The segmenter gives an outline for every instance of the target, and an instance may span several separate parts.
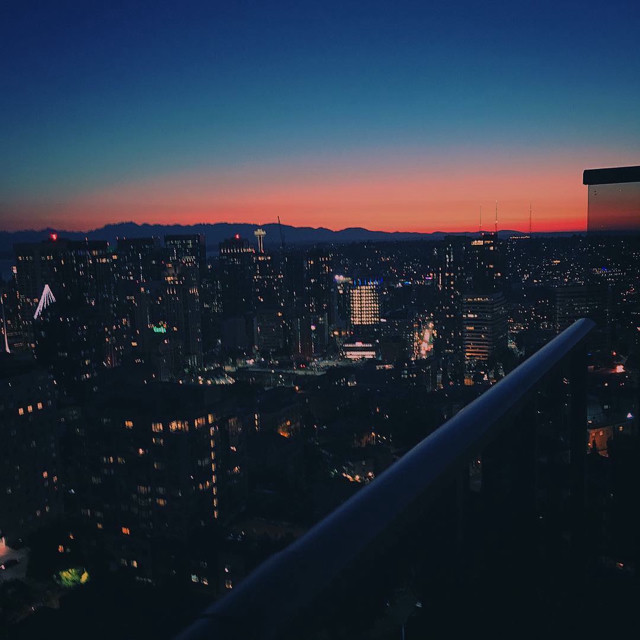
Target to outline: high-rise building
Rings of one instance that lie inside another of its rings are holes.
[[[252,311],[255,267],[255,250],[246,239],[241,238],[238,233],[232,238],[226,240],[219,244],[218,275],[221,286],[222,312],[224,316],[230,317],[238,316]]]
[[[199,533],[236,514],[245,504],[246,493],[244,420],[236,413],[224,411],[218,388],[157,383],[155,384],[106,387],[96,402],[85,408],[86,470],[85,485],[79,489],[81,514],[99,547],[109,552],[114,562],[142,580],[157,582],[167,578],[188,582],[214,583],[215,565],[201,567],[196,573],[191,569],[199,551],[195,543]]]
[[[353,327],[374,326],[380,324],[380,305],[379,282],[376,280],[363,280],[359,279],[354,281],[350,291],[350,322]]]
[[[463,297],[462,305],[463,333],[463,344],[465,360],[470,361],[486,361],[493,355],[507,348],[507,313],[504,295],[499,292],[487,294],[468,294]]]
[[[179,262],[187,269],[193,269],[199,285],[202,280],[206,271],[206,252],[205,237],[200,234],[181,234],[177,235],[166,235],[164,239],[169,261],[175,262]]]
[[[0,537],[5,537],[9,543],[22,539],[60,514],[62,509],[62,494],[60,477],[57,388],[51,375],[29,357],[0,353],[0,438],[2,442],[0,455]]]
[[[503,278],[503,273],[501,251],[501,246],[497,232],[483,232],[480,238],[472,240],[469,253],[470,263],[470,273],[472,281],[473,290],[478,292],[485,293],[491,292],[497,290]]]
[[[72,241],[60,238],[55,234],[51,234],[50,239],[42,242],[21,243],[14,245],[16,260],[16,283],[22,320],[29,323],[32,319],[45,286],[49,286],[57,301],[66,306],[76,307],[85,305],[98,309],[102,312],[108,312],[113,302],[115,282],[111,255],[107,241]]]
[[[137,284],[160,279],[162,264],[159,242],[157,238],[118,238],[116,251],[114,256],[119,282],[130,282]]]
[[[606,323],[608,305],[607,302],[608,294],[606,286],[593,284],[577,284],[573,285],[561,286],[553,288],[554,312],[554,322],[556,331],[560,332],[568,327],[580,318],[589,318],[593,320],[602,328]]]
[[[170,262],[165,264],[164,279],[163,309],[166,334],[169,340],[179,342],[180,359],[183,367],[193,369],[202,365],[202,334],[200,300],[197,272],[194,264],[180,260]]]
[[[434,271],[435,293],[434,327],[438,337],[439,351],[448,354],[457,354],[461,351],[462,343],[461,297],[466,288],[465,261],[468,242],[465,238],[457,237],[446,237],[435,249],[435,267]]]
[[[49,367],[64,392],[76,391],[86,382],[94,378],[99,369],[119,365],[128,332],[128,323],[119,313],[116,302],[116,282],[112,255],[106,241],[71,241],[52,235],[48,241],[37,243],[16,244],[16,286],[22,323],[30,345],[39,361]]]

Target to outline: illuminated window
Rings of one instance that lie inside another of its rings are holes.
[[[129,420],[125,420],[124,425],[127,429],[129,429],[133,428],[133,421]]]
[[[225,579],[225,588],[228,589],[232,589],[233,587],[233,583],[231,579],[227,579],[226,581]]]
[[[37,407],[39,410],[43,408],[43,406],[42,402],[38,402],[37,405]]]
[[[28,405],[27,410],[29,413],[33,412],[33,407],[32,405]]]
[[[19,415],[24,415],[24,408],[19,408],[18,411]]]
[[[124,535],[130,535],[130,529],[127,527],[122,527],[121,530]]]
[[[159,422],[156,422],[152,423],[152,430],[154,433],[158,433],[163,431],[163,424]]]

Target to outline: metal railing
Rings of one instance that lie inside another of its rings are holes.
[[[515,410],[542,379],[575,350],[595,325],[591,320],[582,319],[572,325],[417,445],[387,470],[284,550],[269,558],[236,587],[202,613],[198,619],[179,636],[179,640],[271,639],[281,637],[292,623],[313,605],[350,566],[418,505],[438,495],[444,480],[454,478],[504,427],[504,417]]]

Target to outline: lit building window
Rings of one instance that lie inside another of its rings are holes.
[[[133,428],[133,421],[129,420],[125,420],[124,425],[127,429],[129,429]]]
[[[130,529],[127,527],[122,527],[121,530],[123,535],[130,535]]]
[[[233,587],[233,583],[231,579],[226,579],[225,582],[225,588],[228,589],[232,589]]]

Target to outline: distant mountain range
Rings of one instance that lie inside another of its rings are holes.
[[[205,235],[208,252],[216,251],[220,242],[236,234],[254,241],[253,231],[260,225],[266,232],[265,243],[267,247],[275,248],[281,245],[281,232],[285,245],[300,245],[373,241],[401,241],[426,239],[437,240],[447,235],[477,235],[477,232],[452,234],[445,232],[422,233],[374,231],[358,227],[334,231],[326,228],[298,227],[274,224],[261,225],[241,223],[226,223],[183,225],[138,224],[131,221],[108,225],[87,232],[65,231],[56,229],[30,230],[10,232],[0,230],[0,256],[8,258],[13,254],[13,244],[21,242],[35,242],[46,239],[54,230],[61,238],[76,239],[98,239],[115,242],[118,237],[144,237],[157,236],[161,238],[165,235],[197,233]],[[501,237],[524,234],[517,231],[504,230],[499,232]]]

